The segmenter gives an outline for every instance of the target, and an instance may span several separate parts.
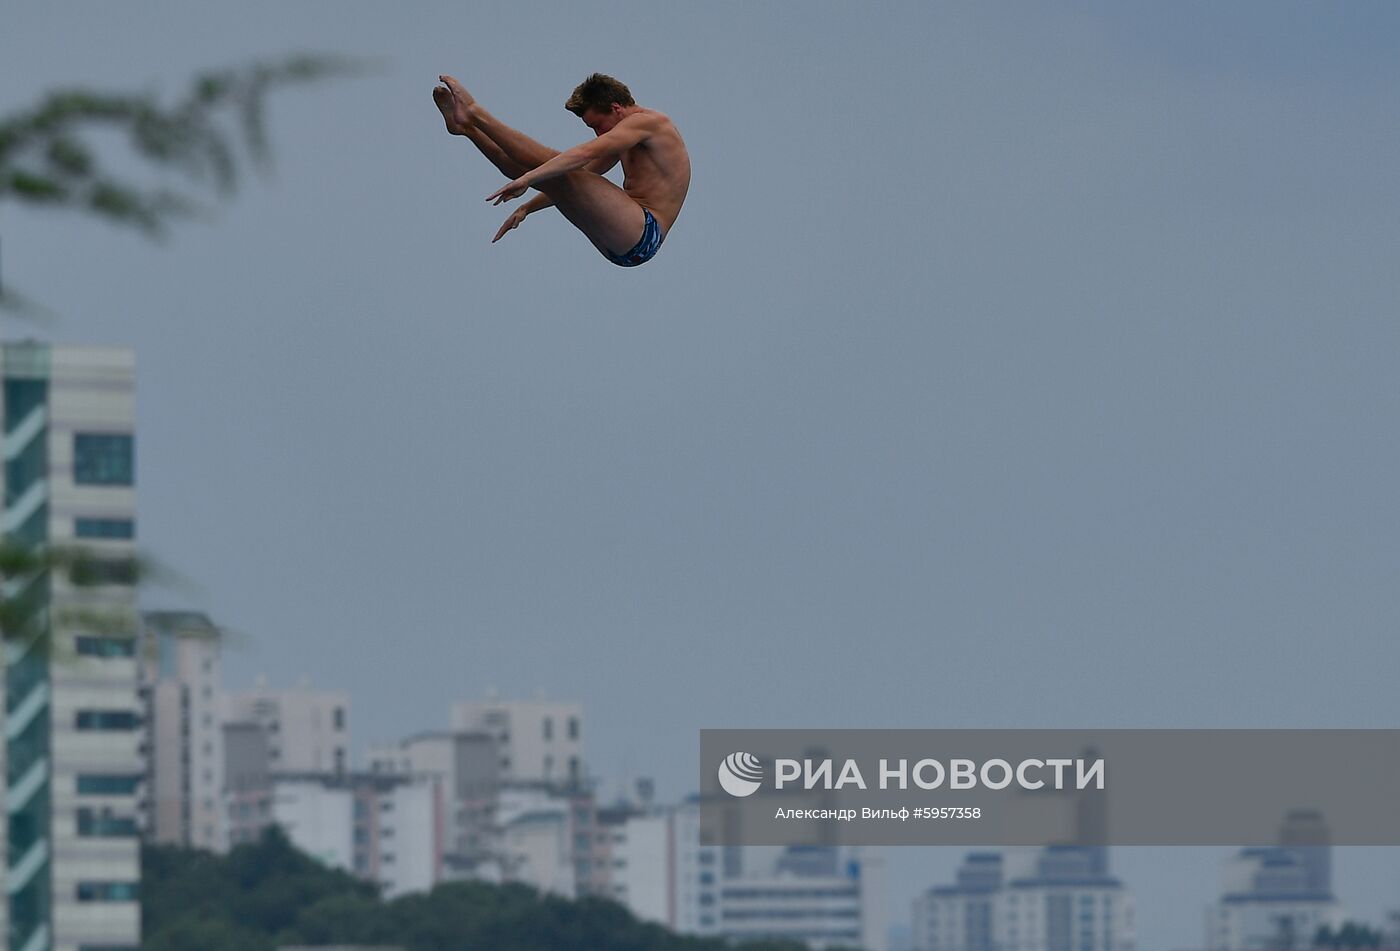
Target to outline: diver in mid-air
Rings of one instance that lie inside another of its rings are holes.
[[[517,198],[533,187],[542,192],[511,213],[493,239],[493,244],[532,213],[553,205],[614,264],[631,267],[652,259],[682,208],[690,180],[690,163],[683,140],[671,120],[662,113],[636,105],[626,85],[611,77],[595,73],[576,88],[564,107],[579,116],[595,133],[595,139],[558,153],[492,117],[452,76],[442,75],[432,95],[452,134],[467,136],[500,171],[513,180],[486,198],[497,204]],[[620,188],[603,176],[620,160],[624,168],[624,185]]]

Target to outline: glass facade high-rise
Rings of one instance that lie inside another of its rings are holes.
[[[130,566],[134,542],[134,363],[126,350],[15,343],[0,350],[4,468],[0,530],[11,547],[34,551],[81,548],[86,561],[83,581],[60,569],[11,572],[5,579],[4,716],[5,885],[3,947],[7,951],[90,951],[95,948],[136,950],[140,942],[138,803],[141,795],[140,708],[131,639],[135,633],[135,594]]]

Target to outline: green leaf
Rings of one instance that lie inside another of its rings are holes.
[[[50,178],[24,170],[14,170],[9,177],[7,191],[12,192],[24,201],[40,203],[52,203],[66,201],[71,193],[63,184]],[[5,193],[0,190],[0,197]]]
[[[91,151],[76,140],[68,137],[58,137],[50,142],[47,152],[48,163],[57,171],[72,176],[83,176],[91,174],[95,164],[94,156]]]

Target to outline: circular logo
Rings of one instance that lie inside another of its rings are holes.
[[[719,766],[718,777],[721,787],[729,794],[736,797],[747,797],[759,789],[763,778],[762,765],[756,756],[739,751],[726,757]]]

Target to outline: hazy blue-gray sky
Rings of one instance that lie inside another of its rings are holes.
[[[64,315],[43,337],[131,346],[138,352],[140,541],[206,587],[191,603],[252,637],[226,664],[231,687],[261,672],[351,690],[356,746],[446,724],[448,703],[486,689],[585,703],[591,766],[606,778],[654,774],[668,798],[691,789],[701,726],[1396,726],[1400,303],[1400,7],[1383,3],[1082,6],[747,4],[560,4],[11,4],[0,19],[0,111],[68,83],[177,93],[196,70],[310,49],[384,58],[384,74],[285,92],[271,102],[276,177],[249,185],[214,224],[186,226],[166,248],[75,216],[4,208],[4,279]],[[560,148],[589,135],[561,102],[589,71],[611,71],[678,123],[693,155],[689,203],[654,263],[615,269],[551,213],[488,245],[505,212],[482,201],[502,180],[464,139],[447,137],[429,96],[437,74],[452,71],[503,119]],[[1126,850],[1115,861],[1138,895],[1143,951],[1199,945],[1202,906],[1217,890],[1219,850]],[[1400,863],[1392,850],[1349,850],[1338,859],[1342,898],[1367,915],[1400,903]],[[897,914],[915,891],[945,877],[956,853],[903,850],[895,856]]]

